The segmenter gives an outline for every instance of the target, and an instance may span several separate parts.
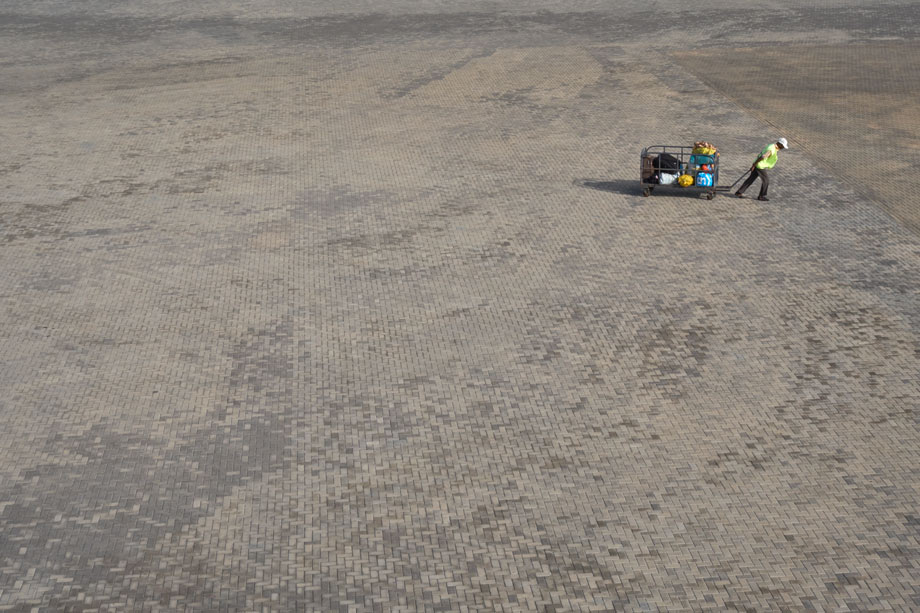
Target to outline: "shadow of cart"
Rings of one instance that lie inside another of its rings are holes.
[[[615,179],[611,180],[589,179],[574,179],[573,184],[577,186],[605,192],[636,196],[643,196],[643,189],[649,187],[654,191],[654,185],[641,184],[635,179]],[[664,189],[654,192],[656,197],[677,198],[697,197],[704,198],[706,193],[690,190],[685,191],[678,189]],[[717,192],[723,191],[717,188]]]

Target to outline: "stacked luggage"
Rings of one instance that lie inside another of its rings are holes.
[[[675,183],[678,179],[681,168],[681,164],[680,159],[669,153],[659,153],[658,155],[649,158],[654,172],[648,183],[667,185]]]
[[[640,180],[644,195],[649,195],[656,185],[677,186],[684,188],[693,187],[703,188],[704,195],[711,200],[715,195],[715,187],[718,182],[718,173],[719,153],[715,146],[705,141],[697,141],[692,147],[682,146],[654,146],[643,149]]]
[[[708,142],[703,141],[699,141],[694,144],[689,161],[690,169],[694,174],[694,184],[699,186],[710,187],[714,185],[713,171],[719,154],[717,148]]]

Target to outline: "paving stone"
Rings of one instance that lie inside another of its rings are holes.
[[[641,198],[637,174],[641,146],[711,140],[722,149],[723,178],[740,175],[758,149],[788,126],[767,123],[680,54],[755,45],[829,49],[854,43],[910,49],[920,32],[916,5],[840,0],[817,7],[784,0],[756,10],[737,0],[651,10],[645,1],[539,0],[524,8],[492,2],[240,3],[86,2],[49,1],[1,13],[0,126],[5,152],[0,168],[0,605],[2,611],[480,611],[911,610],[920,607],[920,384],[920,237],[804,147],[782,153],[769,203],[720,197],[710,202],[675,190]]]

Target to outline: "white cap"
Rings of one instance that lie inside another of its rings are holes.
[[[787,140],[784,138],[779,138],[777,142],[785,149],[789,148]]]

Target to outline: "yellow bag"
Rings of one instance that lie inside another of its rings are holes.
[[[704,155],[717,155],[717,147],[711,143],[707,141],[696,141],[692,152],[693,154]]]
[[[692,150],[692,154],[697,155],[715,155],[717,152],[716,148],[712,147],[697,146]]]
[[[694,177],[688,174],[684,174],[679,177],[678,182],[681,187],[688,187],[693,185],[694,181]]]

